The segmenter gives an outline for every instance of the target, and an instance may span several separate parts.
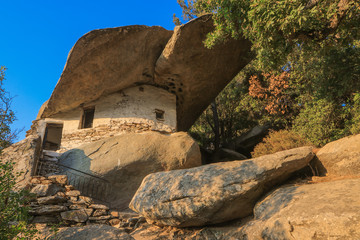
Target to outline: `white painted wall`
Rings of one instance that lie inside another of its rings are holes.
[[[143,85],[126,89],[101,98],[96,101],[84,104],[84,107],[95,106],[95,110],[93,128],[95,128],[110,125],[112,121],[116,121],[118,123],[142,123],[151,125],[153,130],[171,132],[176,131],[176,96],[162,89],[147,85]],[[79,133],[87,129],[80,129],[80,126],[83,108],[78,108],[68,112],[56,114],[50,118],[43,119],[39,121],[39,132],[42,133],[47,123],[63,123],[63,134],[70,134]],[[156,119],[155,109],[159,109],[164,111],[164,121],[160,121]]]

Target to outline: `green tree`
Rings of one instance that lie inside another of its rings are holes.
[[[2,66],[0,66],[0,150],[9,146],[16,138],[19,132],[18,130],[12,131],[11,130],[10,125],[16,120],[14,112],[11,109],[12,98],[10,95],[4,88],[5,72],[6,68]]]
[[[17,131],[13,133],[10,128],[10,124],[16,119],[14,113],[11,109],[11,98],[8,92],[6,92],[3,86],[3,82],[5,79],[5,68],[0,66],[0,239],[12,239],[16,237],[18,239],[32,239],[34,231],[27,223],[28,216],[27,212],[28,210],[25,204],[27,203],[29,195],[28,191],[21,189],[15,189],[16,180],[21,173],[14,173],[14,163],[6,160],[2,155],[2,150],[11,144],[17,135]]]
[[[215,29],[208,37],[205,43],[209,48],[218,42],[225,41],[228,37],[239,38],[245,37],[253,43],[253,49],[257,54],[257,58],[262,67],[266,72],[269,67],[273,69],[285,64],[288,60],[288,56],[300,46],[303,51],[314,51],[322,48],[326,46],[341,46],[345,47],[359,39],[360,33],[360,3],[355,0],[340,0],[336,1],[324,0],[297,0],[291,1],[257,0],[252,1],[242,0],[197,0],[191,5],[198,11],[213,13]]]
[[[6,161],[0,158],[0,239],[32,239],[35,231],[31,226],[27,224],[28,220],[28,209],[26,205],[30,196],[29,192],[24,189],[15,189],[16,180],[20,173],[14,174],[13,165],[14,163]]]
[[[273,129],[277,130],[285,128],[296,132],[320,147],[328,142],[350,134],[358,133],[360,121],[359,117],[360,67],[359,45],[360,29],[360,2],[352,0],[327,1],[313,0],[277,1],[257,0],[253,1],[211,0],[196,0],[189,2],[181,1],[185,17],[191,8],[193,12],[212,13],[216,30],[209,34],[205,42],[206,46],[210,47],[231,37],[236,38],[245,37],[253,43],[252,49],[257,53],[254,61],[242,71],[243,81],[249,87],[235,103],[252,117],[252,121],[259,124],[270,123]],[[237,124],[241,128],[246,129],[245,125]],[[238,129],[234,132],[240,132],[244,129]],[[209,108],[206,113],[211,113]]]

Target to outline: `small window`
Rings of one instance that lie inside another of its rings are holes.
[[[87,108],[83,110],[83,112],[81,124],[81,128],[92,128],[93,124],[95,109],[95,107],[91,107],[93,108]]]
[[[165,112],[163,110],[155,109],[156,119],[160,121],[164,121],[164,114]]]

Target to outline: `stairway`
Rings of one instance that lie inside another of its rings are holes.
[[[36,173],[36,175],[41,176],[46,176],[52,174],[56,174],[60,172],[60,169],[58,165],[58,159],[61,155],[61,153],[49,150],[43,150],[37,166]]]

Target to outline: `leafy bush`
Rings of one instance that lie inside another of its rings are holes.
[[[349,129],[345,127],[345,120],[347,116],[346,108],[341,106],[340,104],[336,104],[328,101],[324,99],[320,99],[306,104],[294,121],[293,127],[293,131],[312,142],[317,146],[322,146],[330,142],[341,138],[346,136],[350,134]]]
[[[312,145],[310,142],[297,134],[291,131],[285,130],[282,130],[278,131],[270,131],[268,135],[263,141],[263,142],[256,145],[252,154],[253,157],[258,157],[263,155],[270,154],[281,151],[299,147]]]
[[[6,161],[0,160],[0,239],[12,239],[16,237],[18,239],[32,239],[35,231],[31,226],[27,225],[28,215],[28,210],[25,205],[30,196],[28,191],[20,189],[15,191],[16,180],[20,173],[16,174],[13,173],[14,166],[13,168],[14,163]]]
[[[352,116],[350,124],[350,132],[353,134],[359,134],[360,132],[360,93],[355,93],[353,99],[353,103],[352,107],[350,111]]]

